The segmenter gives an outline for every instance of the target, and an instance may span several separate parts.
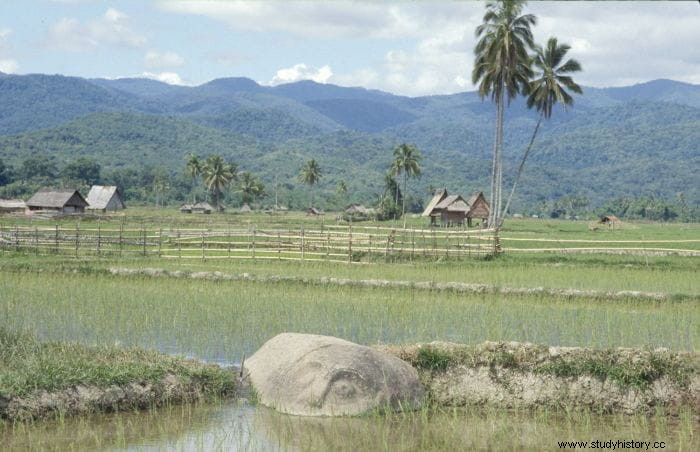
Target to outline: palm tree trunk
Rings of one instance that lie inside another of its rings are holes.
[[[491,186],[491,190],[490,194],[489,203],[490,209],[488,219],[488,226],[491,227],[494,223],[495,215],[494,208],[496,201],[496,185],[497,163],[498,134],[498,127],[496,124],[494,136],[493,152],[492,163]],[[498,125],[498,104],[497,102],[496,121]]]
[[[504,110],[503,103],[503,90],[500,90],[500,94],[496,98],[497,113],[496,124],[496,128],[494,140],[494,150],[491,187],[492,187],[489,217],[489,227],[495,227],[499,221],[499,214],[501,202],[501,188],[502,166],[502,153],[503,121]]]
[[[512,188],[506,203],[505,207],[502,212],[502,216],[499,225],[500,228],[504,220],[510,206],[513,196],[522,173],[524,168],[524,166],[537,134],[543,118],[543,114],[540,114],[538,121],[532,135],[529,143],[519,165],[513,184]]]
[[[502,167],[503,161],[502,157],[503,151],[503,127],[504,115],[503,98],[501,94],[498,105],[498,118],[497,123],[498,137],[497,141],[498,145],[497,149],[496,190],[496,198],[495,202],[496,206],[495,211],[494,226],[497,227],[500,221],[500,210],[502,199]]]
[[[404,230],[406,227],[405,206],[406,200],[406,193],[407,177],[407,173],[405,169],[404,168],[403,181],[403,185],[404,191],[403,189],[402,206],[402,214],[404,221],[404,226],[403,224]]]

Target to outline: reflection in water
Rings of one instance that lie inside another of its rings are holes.
[[[557,449],[557,441],[629,440],[646,441],[665,441],[667,450],[700,450],[700,434],[696,418],[687,412],[672,422],[662,415],[649,418],[641,416],[601,416],[588,413],[566,413],[543,410],[520,412],[491,408],[443,410],[425,410],[404,414],[395,414],[357,418],[319,418],[282,415],[266,408],[228,402],[214,404],[172,406],[146,412],[102,415],[30,424],[0,425],[0,445],[3,450],[209,450],[338,450],[388,450],[395,451],[454,450],[542,450]]]

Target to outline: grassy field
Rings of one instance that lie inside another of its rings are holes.
[[[425,342],[443,340],[472,344],[487,340],[515,340],[554,345],[666,347],[677,350],[697,350],[700,346],[700,313],[697,300],[655,302],[634,300],[610,302],[596,299],[572,300],[566,297],[536,296],[506,297],[494,294],[470,294],[402,289],[348,287],[283,282],[271,284],[239,281],[197,281],[178,279],[71,274],[4,273],[0,274],[0,325],[13,329],[35,331],[41,338],[56,340],[79,340],[88,344],[112,344],[139,345],[211,360],[235,362],[258,348],[264,341],[278,333],[288,331],[334,335],[364,344]]]

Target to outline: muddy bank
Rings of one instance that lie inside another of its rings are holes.
[[[700,354],[671,352],[665,349],[649,350],[629,349],[597,350],[575,347],[551,347],[512,342],[488,342],[475,346],[470,346],[441,342],[405,346],[382,346],[378,348],[407,361],[416,367],[431,401],[440,406],[475,406],[488,404],[509,408],[555,407],[560,408],[586,408],[603,413],[653,413],[660,407],[672,413],[682,406],[690,406],[696,415],[700,415]]]
[[[212,397],[211,391],[206,382],[169,374],[154,382],[142,381],[104,387],[77,385],[54,391],[40,390],[27,395],[6,397],[0,396],[0,419],[6,419],[10,421],[22,421],[101,412],[130,411],[160,406],[171,403],[179,403],[194,402]]]
[[[285,282],[293,282],[307,284],[361,287],[398,288],[422,290],[450,291],[460,293],[488,293],[508,295],[543,295],[560,296],[570,298],[596,298],[610,300],[634,299],[659,301],[668,300],[672,297],[665,293],[636,291],[600,291],[596,290],[562,289],[535,287],[530,288],[524,287],[501,287],[484,284],[453,282],[435,282],[431,281],[419,282],[398,280],[354,279],[327,277],[313,278],[290,276],[258,276],[247,273],[237,274],[229,274],[217,271],[203,272],[171,271],[159,268],[110,268],[109,273],[115,275],[132,275],[230,281],[249,281],[266,283]]]

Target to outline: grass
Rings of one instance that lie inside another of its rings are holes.
[[[565,355],[549,356],[546,345],[510,350],[499,347],[492,349],[481,346],[465,346],[439,347],[426,345],[413,352],[404,352],[399,355],[420,370],[434,372],[444,372],[453,367],[462,365],[469,367],[498,367],[515,369],[521,371],[567,378],[572,377],[588,376],[611,381],[624,388],[647,389],[657,380],[665,376],[680,387],[685,389],[690,383],[691,376],[700,371],[700,364],[689,355],[678,354],[657,350],[636,351],[633,353],[611,349],[582,349]]]
[[[124,348],[112,345],[88,346],[74,342],[40,342],[30,335],[16,333],[0,326],[0,399],[26,396],[39,391],[53,392],[79,385],[100,388],[107,388],[113,385],[127,385],[132,383],[157,384],[167,375],[173,375],[189,381],[200,382],[206,394],[218,396],[233,391],[235,379],[231,373],[215,366],[206,366],[196,362],[161,354],[155,351],[138,348]]]
[[[541,295],[509,297],[501,295],[324,285],[312,285],[296,282],[263,283],[242,281],[216,281],[78,274],[2,273],[0,277],[0,326],[37,332],[43,340],[76,340],[90,344],[112,344],[116,341],[128,345],[138,345],[218,361],[237,362],[245,352],[248,356],[270,337],[286,331],[333,335],[364,344],[388,343],[396,344],[445,340],[468,344],[489,340],[520,341],[554,345],[589,346],[600,348],[662,346],[677,350],[698,350],[700,346],[700,311],[696,300],[658,302],[635,300],[570,299],[566,297]]]

